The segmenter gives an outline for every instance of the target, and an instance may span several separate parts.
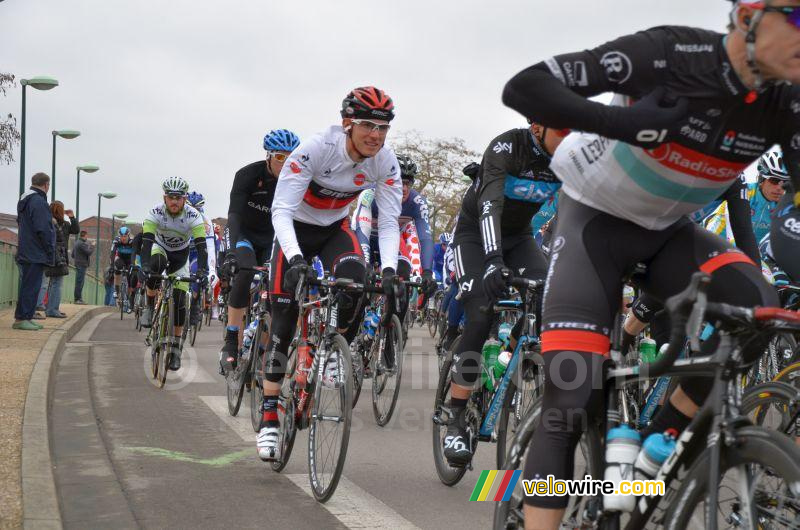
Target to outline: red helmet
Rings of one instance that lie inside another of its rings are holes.
[[[394,106],[392,99],[386,93],[379,89],[371,86],[354,88],[343,100],[341,114],[342,118],[359,118],[376,119],[390,121],[394,118],[394,114],[393,110]]]

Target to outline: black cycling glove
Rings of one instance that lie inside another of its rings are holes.
[[[304,258],[300,255],[296,255],[289,261],[290,268],[285,272],[283,280],[283,288],[288,292],[293,293],[295,290],[300,277],[308,272],[309,267]]]
[[[483,286],[485,294],[489,300],[497,300],[505,297],[508,290],[508,286],[510,279],[510,271],[504,265],[503,261],[499,258],[488,261],[483,278]]]

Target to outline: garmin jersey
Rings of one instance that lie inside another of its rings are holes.
[[[551,198],[561,187],[561,183],[549,167],[550,157],[539,144],[529,129],[513,129],[503,133],[494,139],[484,153],[477,177],[463,198],[457,230],[480,230],[486,257],[502,255],[502,236],[530,232],[531,219],[545,201]]]
[[[401,211],[398,220],[400,231],[409,223],[414,223],[416,234],[419,240],[421,264],[422,270],[432,270],[434,256],[433,241],[429,224],[427,200],[415,190],[410,190],[408,199],[401,203]],[[374,190],[366,190],[359,195],[357,206],[351,218],[351,227],[357,235],[365,256],[370,256],[370,248],[378,246],[378,221],[380,217],[378,205],[374,199],[375,195]]]
[[[156,243],[166,250],[171,252],[183,250],[189,246],[189,242],[194,239],[204,239],[206,232],[201,213],[186,202],[182,211],[175,216],[170,215],[165,205],[161,203],[152,208],[143,222],[143,233],[149,233],[154,234]]]
[[[564,192],[579,202],[649,229],[662,229],[717,198],[746,167],[777,142],[782,146],[787,167],[795,180],[800,179],[800,88],[786,83],[766,85],[759,93],[750,91],[737,76],[726,53],[724,34],[689,27],[663,26],[625,36],[590,50],[557,56],[529,68],[509,83],[503,99],[524,115],[547,126],[608,133],[612,108],[575,97],[566,90],[588,98],[606,92],[615,92],[611,106],[628,106],[662,86],[668,99],[687,98],[688,113],[667,130],[641,131],[652,139],[663,138],[667,141],[655,149],[647,150],[589,132],[572,132],[556,150],[551,167],[564,183]]]
[[[240,239],[248,239],[252,245],[260,247],[270,248],[274,237],[274,232],[271,215],[271,209],[278,180],[271,174],[265,161],[261,160],[247,165],[237,171],[231,188],[227,227],[230,233],[231,242],[234,247]]]
[[[378,224],[382,267],[396,269],[400,236],[397,224],[401,209],[402,189],[398,163],[394,154],[389,148],[383,147],[375,156],[355,163],[346,152],[346,134],[341,126],[333,126],[322,133],[314,135],[301,143],[292,153],[286,161],[279,177],[272,208],[272,219],[276,236],[288,260],[301,253],[294,229],[294,221],[320,226],[329,226],[337,223],[348,216],[350,203],[365,189],[375,188],[375,200],[380,208]]]
[[[744,190],[745,196],[749,202],[750,216],[756,240],[760,241],[769,234],[772,218],[777,206],[777,202],[768,201],[761,192],[758,183],[749,183]],[[734,243],[734,236],[731,230],[730,213],[726,203],[722,203],[712,213],[705,222],[706,228],[711,231],[726,238]]]

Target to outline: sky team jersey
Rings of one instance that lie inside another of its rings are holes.
[[[161,203],[152,208],[143,222],[143,233],[151,233],[155,235],[155,242],[167,251],[176,251],[186,249],[192,239],[205,238],[206,231],[202,216],[197,210],[186,202],[182,211],[176,216],[170,215],[165,205]]]
[[[747,166],[777,142],[782,146],[787,167],[795,180],[800,178],[800,88],[786,83],[768,85],[757,94],[745,87],[733,69],[727,55],[722,34],[696,28],[664,26],[622,37],[591,50],[556,56],[530,68],[548,72],[573,92],[589,98],[604,92],[616,93],[611,105],[628,106],[659,87],[664,87],[668,98],[687,97],[688,113],[668,130],[667,142],[652,150],[647,150],[591,133],[574,132],[565,139],[554,155],[551,167],[563,182],[565,193],[579,202],[650,229],[662,229],[716,199]],[[550,125],[603,131],[610,111],[603,105],[584,106],[589,102],[570,99],[565,93],[540,83],[538,91],[532,86],[531,102],[514,105],[521,112]]]
[[[768,201],[761,192],[758,183],[751,183],[746,186],[746,196],[749,203],[751,220],[756,241],[760,241],[769,234],[773,215],[777,206],[777,202]],[[721,203],[708,218],[705,223],[707,229],[734,242],[734,236],[731,230],[730,215],[727,203]]]
[[[382,266],[396,269],[399,244],[398,218],[401,210],[402,188],[397,160],[393,152],[385,146],[376,155],[361,162],[354,162],[346,152],[346,134],[341,126],[332,126],[324,132],[313,136],[302,142],[287,159],[279,178],[272,207],[272,219],[276,236],[287,258],[301,254],[294,230],[294,220],[313,225],[329,226],[348,217],[350,203],[365,189],[375,188],[375,200],[380,208],[378,224]]]
[[[410,223],[414,225],[420,251],[421,263],[416,265],[423,270],[432,270],[434,254],[433,243],[429,221],[427,202],[424,197],[415,190],[410,190],[408,199],[401,204],[401,210],[398,222],[401,230]],[[357,207],[353,214],[351,221],[351,227],[357,235],[365,256],[369,256],[371,247],[378,247],[378,222],[380,214],[373,190],[366,190],[360,194]]]

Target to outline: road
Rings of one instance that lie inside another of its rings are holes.
[[[182,371],[171,373],[165,389],[157,389],[150,379],[143,333],[135,332],[132,317],[113,314],[94,318],[67,345],[57,372],[52,411],[52,448],[64,527],[165,528],[254,527],[268,525],[299,528],[490,528],[494,503],[467,501],[482,469],[495,469],[493,444],[480,445],[473,469],[455,488],[441,485],[434,468],[431,445],[431,413],[438,373],[432,342],[425,330],[411,329],[399,403],[390,424],[381,429],[374,423],[369,391],[363,393],[353,415],[353,425],[343,479],[332,499],[324,505],[313,500],[307,483],[307,432],[299,431],[290,462],[280,475],[256,457],[255,436],[250,423],[247,394],[238,418],[227,415],[224,381],[217,373],[218,350],[221,345],[222,327],[216,322],[200,331],[195,346],[185,351]]]

